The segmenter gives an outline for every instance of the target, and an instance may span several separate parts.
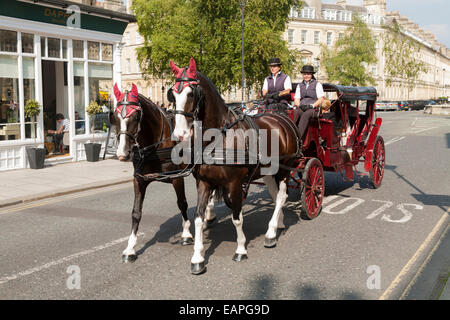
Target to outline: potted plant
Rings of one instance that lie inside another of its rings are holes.
[[[36,126],[35,128],[36,120],[36,116],[40,115],[41,108],[40,104],[35,100],[27,100],[27,101],[24,107],[24,112],[25,116],[32,119],[32,135],[34,138],[34,147],[30,147],[26,148],[27,155],[29,164],[30,164],[30,168],[35,169],[40,169],[44,168],[44,165],[46,150],[45,148],[37,148]]]
[[[101,148],[101,144],[97,143],[95,143],[95,137],[94,133],[95,125],[95,115],[102,112],[102,108],[100,107],[96,101],[91,101],[87,107],[86,106],[86,111],[89,116],[91,120],[91,122],[92,142],[84,144],[85,148],[86,156],[87,161],[94,162],[99,160],[99,157]]]

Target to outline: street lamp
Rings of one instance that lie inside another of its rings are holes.
[[[244,60],[244,12],[247,1],[248,0],[241,0],[240,2],[241,16],[241,29],[242,33],[241,42],[241,62],[242,82],[241,87],[242,85],[241,105],[242,109],[244,106],[244,101],[245,85],[246,87],[245,81]]]

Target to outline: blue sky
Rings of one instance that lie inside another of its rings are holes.
[[[387,11],[399,11],[400,15],[404,15],[416,23],[422,28],[433,33],[439,42],[443,43],[448,48],[450,48],[450,27],[449,23],[450,5],[450,0],[387,0]],[[346,0],[350,4],[362,5],[363,0]],[[336,3],[336,0],[321,0],[325,3]]]

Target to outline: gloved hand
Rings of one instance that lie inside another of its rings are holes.
[[[279,92],[274,92],[276,93],[266,94],[266,98],[269,99],[275,99],[279,98]]]

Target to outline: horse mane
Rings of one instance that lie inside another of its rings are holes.
[[[201,78],[200,79],[200,83],[205,82],[211,87],[212,91],[212,93],[216,95],[220,102],[221,101],[225,107],[225,102],[218,90],[211,80],[205,75],[202,73],[198,71],[197,72],[197,77]]]
[[[143,95],[139,93],[138,96],[139,101],[141,105],[141,107],[144,107],[148,109],[149,107],[154,109],[154,110],[159,112],[158,107],[155,103],[148,98]]]

